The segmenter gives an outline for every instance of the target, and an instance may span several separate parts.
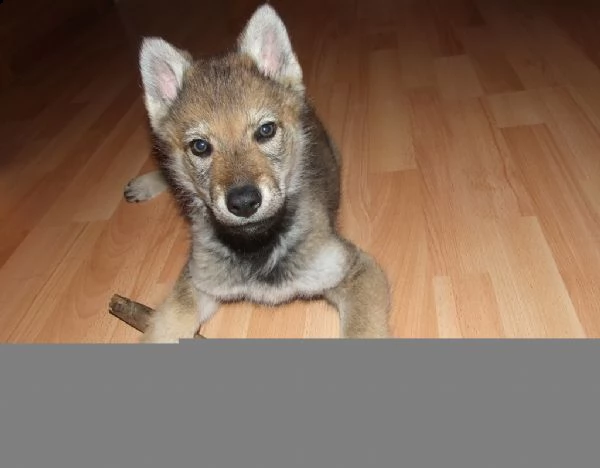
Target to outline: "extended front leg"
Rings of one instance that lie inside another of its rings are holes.
[[[193,338],[202,323],[209,319],[218,309],[218,302],[212,297],[197,290],[191,282],[187,268],[185,268],[178,279],[173,289],[163,304],[156,309],[149,321],[148,327],[142,338],[141,342],[152,343],[176,343],[181,339]]]
[[[338,310],[340,314],[342,337],[347,338],[385,338],[390,336],[388,323],[390,304],[390,295],[388,283],[385,273],[371,256],[356,248],[349,247],[349,250],[353,250],[351,254],[352,261],[342,282],[334,288],[326,291],[325,296]]]
[[[131,203],[136,203],[149,200],[166,191],[167,191],[168,187],[167,183],[160,171],[154,171],[136,177],[128,182],[124,190],[124,195],[126,200]]]

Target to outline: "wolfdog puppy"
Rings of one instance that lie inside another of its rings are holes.
[[[301,69],[283,22],[271,6],[263,5],[252,16],[239,38],[236,50],[221,56],[194,61],[190,55],[159,38],[144,38],[140,54],[140,67],[150,125],[163,154],[162,169],[133,179],[124,190],[128,201],[145,201],[170,187],[182,199],[191,227],[191,247],[188,260],[172,291],[163,304],[156,309],[142,342],[174,342],[194,336],[201,324],[213,315],[221,302],[247,300],[262,304],[276,305],[300,298],[324,298],[339,310],[342,338],[380,338],[388,336],[389,290],[385,274],[372,257],[341,237],[335,228],[340,196],[340,160],[335,147],[306,97]]]

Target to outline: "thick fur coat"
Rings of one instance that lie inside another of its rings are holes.
[[[141,49],[140,66],[149,120],[164,155],[163,171],[142,175],[126,185],[125,194],[129,201],[145,201],[170,187],[183,202],[191,225],[192,244],[188,261],[168,298],[157,310],[142,340],[148,342],[173,342],[193,336],[201,324],[213,315],[221,302],[243,300],[274,305],[300,298],[324,297],[340,311],[342,337],[382,338],[388,335],[389,290],[385,274],[372,257],[341,237],[335,226],[340,197],[340,159],[335,147],[306,97],[301,70],[283,22],[270,6],[264,5],[255,12],[240,36],[236,50],[222,56],[196,61],[187,53],[158,38],[145,38]]]

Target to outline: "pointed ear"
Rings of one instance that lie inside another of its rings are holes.
[[[282,21],[273,8],[268,5],[263,5],[257,9],[247,24],[238,41],[240,52],[249,55],[261,71],[268,77],[299,90],[303,90],[302,77],[302,71],[296,56],[293,51],[287,31]]]
[[[145,95],[145,103],[152,128],[156,127],[161,118],[165,116],[173,102],[177,97],[183,85],[184,74],[191,64],[191,57],[187,52],[177,49],[161,38],[150,37],[143,40],[140,52],[140,68]]]

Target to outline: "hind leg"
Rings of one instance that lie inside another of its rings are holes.
[[[355,247],[353,254],[354,260],[348,269],[344,278],[339,285],[325,292],[325,298],[337,308],[340,314],[342,335],[343,338],[385,338],[390,336],[389,326],[390,294],[388,283],[385,273],[371,256]]]
[[[168,186],[160,171],[153,171],[134,178],[127,184],[124,190],[125,198],[129,203],[146,201],[154,197],[167,190]]]

